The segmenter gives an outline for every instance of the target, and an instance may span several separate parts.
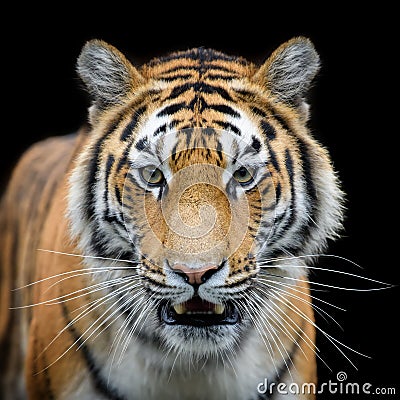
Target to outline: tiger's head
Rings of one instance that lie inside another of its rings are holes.
[[[307,93],[319,67],[319,57],[309,39],[297,37],[283,44],[259,67],[241,58],[202,48],[173,53],[153,60],[139,68],[134,67],[119,50],[100,40],[88,41],[78,59],[77,69],[92,99],[89,115],[90,127],[85,145],[80,151],[70,178],[69,207],[72,234],[89,268],[108,268],[109,274],[93,274],[92,279],[100,284],[121,319],[120,325],[127,344],[133,337],[189,359],[228,353],[249,340],[254,331],[268,335],[264,322],[273,311],[274,297],[268,289],[301,281],[307,276],[301,256],[317,254],[323,250],[328,239],[337,236],[342,221],[342,193],[326,150],[312,137],[307,126],[308,116]]]

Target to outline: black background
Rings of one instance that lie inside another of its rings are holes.
[[[276,11],[267,4],[261,8],[252,4],[226,5],[217,15],[213,4],[197,3],[180,7],[182,16],[171,13],[170,5],[135,8],[115,3],[96,13],[84,13],[79,6],[59,6],[55,9],[22,8],[9,13],[8,29],[2,33],[2,67],[3,125],[1,153],[1,185],[2,189],[19,155],[32,143],[47,136],[64,134],[76,130],[86,119],[87,98],[75,73],[75,61],[85,40],[96,38],[106,40],[121,50],[137,65],[170,51],[198,46],[212,47],[234,55],[241,55],[254,62],[262,62],[280,43],[297,35],[309,36],[321,57],[322,69],[310,94],[311,114],[310,126],[316,136],[329,150],[347,196],[347,210],[343,238],[330,244],[329,253],[352,260],[362,268],[332,257],[322,258],[317,266],[338,269],[394,284],[399,284],[397,232],[398,182],[397,176],[398,96],[398,67],[395,54],[398,50],[398,36],[394,19],[395,11],[381,7],[348,10],[345,6],[293,7],[286,4]],[[335,381],[338,371],[347,372],[347,382],[371,383],[375,387],[395,387],[399,394],[398,378],[399,336],[397,325],[399,318],[399,287],[384,290],[363,292],[333,289],[313,294],[348,311],[339,311],[327,305],[317,303],[334,317],[344,330],[318,316],[317,321],[321,328],[346,345],[371,357],[367,358],[341,347],[355,365],[356,369],[319,333],[320,357],[330,366],[332,372],[320,362],[319,369],[320,382]],[[315,270],[311,279],[321,283],[352,288],[365,289],[380,286],[360,279],[353,279],[336,273],[324,274]],[[378,396],[375,398],[394,398],[394,396]],[[346,398],[343,394],[331,398]]]

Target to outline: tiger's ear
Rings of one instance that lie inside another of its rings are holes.
[[[320,58],[312,43],[308,38],[302,37],[296,37],[279,46],[259,69],[256,73],[253,78],[256,82],[267,88],[270,92],[280,100],[290,105],[304,108],[305,105],[304,98],[308,91],[312,82],[320,67]]]
[[[82,49],[77,61],[77,72],[84,83],[92,99],[92,106],[90,109],[91,118],[99,111],[120,103],[131,92],[144,80],[137,70],[118,49],[101,40],[94,39],[87,42]]]

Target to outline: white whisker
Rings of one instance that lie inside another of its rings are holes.
[[[305,344],[315,355],[329,370],[332,370],[324,359],[319,354],[320,350],[317,346],[315,342],[309,336],[300,325],[293,320],[279,305],[274,302],[274,307],[275,307],[279,310],[280,314],[281,315],[290,320],[290,323],[286,321],[291,328],[296,334],[301,333],[301,335],[302,339]],[[293,304],[290,300],[286,300],[291,304]],[[293,323],[294,327],[292,325]]]
[[[309,301],[299,296],[289,292],[286,290],[281,288],[270,286],[274,291],[278,291],[289,297],[299,301],[303,303],[312,307],[315,312],[319,315],[326,321],[328,321],[326,317],[327,317],[334,323],[343,331],[343,327],[326,311],[311,301]]]
[[[259,334],[262,341],[267,350],[274,367],[276,374],[279,374],[278,369],[275,362],[275,358],[273,353],[273,349],[268,336],[265,335],[263,330],[260,326],[258,322],[244,304],[238,302],[233,300],[237,307],[243,311],[244,310],[251,320],[252,321],[255,328]]]
[[[93,331],[81,344],[78,348],[84,344],[89,338],[115,314],[127,304],[132,300],[130,296],[128,299],[108,316],[104,320],[103,318],[108,312],[110,310],[115,307],[116,303],[111,304],[108,309],[103,312],[81,335],[81,338],[88,333],[97,322],[98,320],[102,320],[101,324],[96,327]],[[102,300],[101,305],[108,301],[112,300],[123,293],[125,293],[117,299],[122,301],[122,298],[131,294],[132,290],[139,286],[138,282],[134,284],[128,281],[128,283],[114,291],[109,293],[105,296],[99,299]],[[95,338],[98,336],[97,334]]]
[[[41,305],[53,305],[72,300],[97,292],[121,282],[125,280],[131,280],[136,277],[128,276],[126,277],[121,277],[105,282],[100,282],[83,288],[51,299],[36,303],[26,305],[22,306],[17,306],[10,309],[19,309],[30,308],[35,307]]]
[[[137,333],[138,336],[146,321],[150,314],[150,310],[154,309],[157,302],[157,300],[154,300],[153,297],[156,294],[154,293],[147,299],[147,303],[143,309],[142,309],[137,317],[135,322],[128,332],[124,340],[121,345],[122,345],[122,350],[119,359],[119,364],[122,360],[123,356],[125,353],[130,342],[140,322],[141,323],[141,327]],[[144,320],[142,321],[143,316],[145,316]],[[140,302],[137,307],[139,309]],[[141,298],[143,304],[143,299],[145,298]]]
[[[365,269],[364,268],[355,262],[350,259],[346,258],[345,257],[332,254],[326,254],[320,253],[322,254],[313,254],[294,256],[296,255],[290,255],[286,257],[282,257],[270,258],[265,259],[261,258],[259,262],[264,264],[283,261],[288,261],[298,259],[306,259],[321,258],[325,257],[329,258],[333,258],[341,260],[351,264],[361,269]]]
[[[267,303],[267,302],[263,296],[258,295],[255,291],[253,294],[257,299],[258,304],[262,304],[262,307],[266,308],[268,312],[264,314],[267,319],[272,323],[277,324],[279,328],[285,335],[289,339],[297,346],[306,358],[307,358],[305,353],[296,339],[284,324],[282,315],[275,311],[271,305]],[[294,333],[298,332],[285,320],[284,322],[292,329]],[[262,290],[260,294],[264,294]]]
[[[298,315],[303,318],[312,325],[328,339],[334,346],[348,361],[356,370],[357,368],[355,365],[339,346],[339,345],[344,347],[349,350],[355,353],[365,357],[370,358],[370,357],[351,348],[330,335],[321,328],[313,321],[301,310],[287,299],[279,293],[274,292],[275,296],[271,293],[270,295],[277,300],[284,303],[288,307],[294,312]]]
[[[129,295],[128,299],[123,303],[119,305],[117,309],[116,308],[116,313],[118,313],[114,319],[112,320],[99,331],[93,339],[93,341],[101,334],[111,326],[121,315],[119,312],[125,308],[132,303],[132,300],[136,298],[140,294],[144,293],[144,290],[142,289],[132,294],[133,290],[141,286],[140,284],[136,283],[129,288],[129,292],[120,297],[118,300],[120,300],[124,297]],[[114,313],[109,316],[112,317]],[[107,319],[109,319],[108,316]]]
[[[317,270],[327,272],[331,272],[341,274],[352,277],[364,280],[375,283],[381,284],[386,286],[382,288],[374,288],[370,290],[377,290],[390,288],[395,286],[395,285],[384,282],[363,276],[356,274],[351,273],[349,272],[336,270],[323,267],[319,267],[303,265],[290,265],[290,264],[286,266],[287,269],[296,268],[304,269]],[[277,267],[281,268],[285,268],[285,266],[280,265]],[[262,265],[261,268],[265,268]]]
[[[119,259],[107,257],[95,256],[91,256],[78,254],[62,252],[58,251],[43,249],[39,248],[36,250],[50,253],[74,257],[84,258],[91,259],[103,260],[117,262],[124,262],[128,263],[137,264],[139,263],[136,261],[129,260],[125,259]]]
[[[138,269],[139,267],[126,266],[124,267],[101,267],[85,268],[81,268],[74,270],[68,271],[43,278],[38,280],[19,287],[11,289],[13,291],[17,291],[37,284],[53,279],[60,277],[64,277],[68,275],[72,275],[71,278],[78,276],[83,275],[87,273],[88,275],[100,272],[106,272],[124,270],[134,269]]]
[[[388,288],[388,286],[384,287],[374,288],[363,289],[355,288],[348,288],[339,286],[331,285],[313,281],[311,280],[303,280],[303,279],[286,276],[273,274],[272,273],[268,273],[269,276],[276,277],[282,279],[286,279],[298,282],[309,283],[315,285],[329,288],[334,289],[349,291],[355,291],[364,292],[375,291],[384,290]],[[377,281],[373,280],[371,281],[382,283],[382,282]],[[366,278],[363,279],[371,280],[372,279]]]
[[[111,299],[123,292],[130,289],[130,288],[123,287],[118,289],[114,292],[112,292],[98,299],[90,304],[86,309],[82,311],[76,316],[52,339],[40,353],[38,357],[46,351],[61,335],[64,332],[79,321],[85,317],[90,313],[107,302]],[[87,331],[87,330],[81,334],[77,340],[76,340],[55,360],[44,368],[41,372],[49,368],[62,358],[66,354],[74,347]]]
[[[268,316],[262,308],[254,308],[254,312],[261,322],[264,327],[267,331],[281,357],[291,378],[293,378],[289,367],[287,363],[287,359],[293,366],[293,361],[290,356],[278,333],[274,330],[272,326],[268,326],[265,320],[269,320]],[[249,301],[249,304],[252,304],[252,300],[248,298],[249,296],[245,294]],[[281,348],[286,355],[286,356],[282,353]],[[275,340],[275,336],[278,341],[279,343]]]
[[[347,310],[343,308],[324,300],[317,297],[308,293],[309,288],[304,288],[299,286],[295,284],[289,284],[275,280],[264,278],[266,277],[262,275],[264,274],[260,274],[257,279],[257,282],[265,282],[269,284],[272,284],[282,286],[298,293],[305,294],[311,298],[313,300],[318,301],[325,304],[342,311],[346,311]],[[311,301],[310,304],[312,304]]]
[[[130,307],[131,309],[118,330],[112,343],[110,347],[110,354],[112,348],[117,349],[115,348],[121,347],[119,345],[122,339],[123,335],[130,323],[134,315],[142,304],[143,300],[140,296],[146,293],[142,287],[141,289],[134,293],[131,298]]]
[[[88,275],[92,275],[96,274],[100,272],[110,272],[113,270],[111,269],[107,269],[106,271],[102,270],[103,271],[96,271],[98,270],[87,272],[85,272],[65,277],[51,284],[43,293],[46,293],[49,289],[66,280],[77,277],[82,276]],[[139,279],[138,275],[136,278],[134,275],[125,275],[125,276],[113,279],[124,279],[129,277],[130,278],[135,278]],[[106,282],[110,282],[109,278]]]

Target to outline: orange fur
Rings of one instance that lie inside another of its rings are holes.
[[[282,373],[277,380],[317,383],[314,317],[307,276],[304,271],[290,281],[281,297],[268,291],[256,254],[270,238],[261,233],[266,218],[290,222],[283,233],[277,230],[278,242],[292,227],[295,232],[277,247],[285,254],[300,254],[323,248],[327,238],[335,237],[341,218],[341,195],[327,152],[309,133],[306,126],[307,114],[304,96],[318,68],[318,56],[306,38],[295,38],[278,48],[260,69],[241,58],[228,57],[219,52],[195,49],[152,61],[138,70],[115,48],[102,41],[92,41],[85,46],[78,62],[79,73],[94,98],[89,114],[90,124],[75,135],[48,139],[35,145],[23,155],[13,174],[1,204],[0,219],[1,268],[0,317],[2,390],[6,399],[23,398],[26,394],[30,400],[87,398],[93,396],[128,399],[125,382],[111,391],[99,377],[101,366],[110,360],[108,353],[122,328],[108,329],[112,321],[119,323],[123,308],[110,308],[105,299],[118,289],[104,284],[116,277],[128,278],[111,269],[99,278],[88,266],[92,256],[118,258],[128,251],[124,248],[112,249],[119,240],[118,211],[124,206],[124,228],[138,229],[137,250],[137,294],[132,290],[132,298],[148,295],[147,302],[142,302],[144,312],[153,315],[155,310],[145,308],[158,296],[157,290],[183,285],[182,271],[196,270],[196,278],[191,283],[199,284],[205,270],[215,272],[228,265],[222,288],[228,289],[247,284],[239,303],[241,313],[246,314],[253,305],[270,310],[274,318],[265,318],[269,312],[255,310],[243,346],[249,353],[248,358],[238,350],[229,362],[251,366],[254,359],[264,367],[277,364]],[[169,182],[161,204],[161,187],[149,185],[145,190],[138,174],[129,176],[134,168],[128,156],[135,150],[142,159],[145,144],[166,132],[167,124],[177,137],[174,149],[160,165],[143,165],[165,171],[178,178]],[[263,177],[254,188],[225,177],[227,169],[236,168],[236,155],[241,152],[254,157],[246,168]],[[192,383],[201,385],[201,371],[188,377],[188,390],[173,384],[182,380],[171,368],[171,380],[164,384],[165,395],[174,390],[184,398]],[[132,362],[147,382],[157,377],[142,355],[133,352]],[[181,354],[171,345],[169,350],[156,344],[152,349],[176,361]],[[223,133],[237,140],[225,153],[220,150]],[[204,234],[195,236],[206,221],[212,228]],[[224,308],[232,299],[207,302]],[[178,268],[167,269],[166,260],[172,265],[183,265],[179,274],[172,275]],[[209,378],[207,390],[211,393],[218,383]],[[252,170],[258,153],[266,158]],[[160,126],[148,122],[151,118],[166,121]],[[144,355],[153,344],[140,343]],[[142,133],[157,128],[155,132],[139,139]],[[256,396],[256,387],[252,387],[248,399]],[[309,394],[297,398],[311,400],[316,396]],[[308,213],[316,227],[308,225]],[[251,379],[264,376],[260,370]],[[150,317],[156,331],[156,318]],[[203,399],[200,394],[193,394],[195,399]],[[235,192],[240,185],[242,194]]]

